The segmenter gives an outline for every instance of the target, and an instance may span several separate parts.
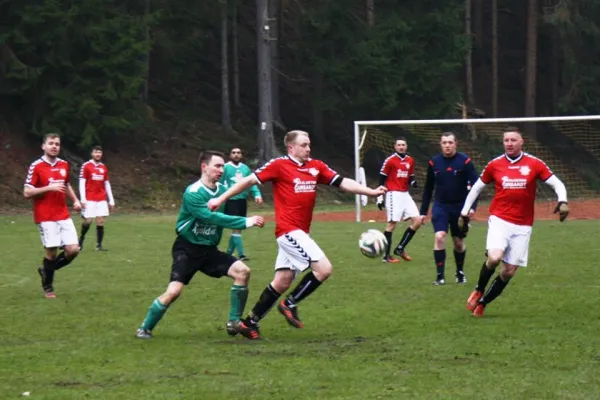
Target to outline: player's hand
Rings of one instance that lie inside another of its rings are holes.
[[[413,188],[417,188],[419,187],[418,182],[417,180],[412,180],[410,184],[411,187]]]
[[[81,200],[80,199],[80,203],[83,211],[85,209],[87,205],[87,201]]]
[[[264,226],[265,222],[263,217],[261,216],[253,216],[249,218],[251,218],[253,225],[258,227],[261,228]]]
[[[383,195],[387,192],[387,188],[383,186],[380,186],[371,190],[373,191],[371,195],[373,197],[381,196]]]
[[[259,206],[263,204],[263,200],[262,197],[255,197],[255,201],[258,206],[259,204]]]
[[[460,230],[464,237],[466,237],[469,230],[470,217],[469,216],[465,216],[461,214],[458,220],[458,226]]]
[[[568,217],[569,213],[570,210],[567,202],[565,202],[559,201],[554,211],[554,213],[559,213],[559,218],[560,222],[562,222]]]
[[[379,210],[383,210],[385,208],[384,199],[383,195],[381,195],[377,197],[377,205],[379,209]]]
[[[418,218],[420,218],[420,224],[423,225],[426,223],[426,215],[422,215]]]
[[[475,212],[475,210],[471,209],[469,212],[468,216],[470,217],[468,218],[472,218],[474,216]]]
[[[73,203],[73,209],[76,211],[81,211],[83,207],[82,208],[82,203],[78,200]]]
[[[115,204],[109,204],[109,210],[112,212],[114,212],[115,208]]]
[[[207,206],[210,211],[215,211],[220,208],[221,204],[222,206],[222,201],[218,198],[213,198],[208,201]]]
[[[50,191],[65,193],[66,191],[66,185],[63,183],[50,183],[47,187],[49,192]]]

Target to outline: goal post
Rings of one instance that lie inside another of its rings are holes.
[[[494,157],[503,153],[502,135],[507,127],[514,126],[522,133],[524,140],[524,151],[543,159],[566,185],[569,193],[569,198],[582,198],[587,199],[600,197],[600,119],[600,115],[577,116],[506,118],[404,120],[354,121],[354,146],[355,176],[358,182],[365,178],[369,186],[376,186],[380,164],[392,151],[396,136],[405,136],[408,141],[408,153],[416,159],[416,174],[422,189],[427,168],[427,159],[440,152],[439,143],[441,134],[446,131],[451,131],[456,135],[458,142],[458,150],[467,153],[473,160],[478,172]],[[538,184],[538,197],[550,200],[553,196],[551,189]],[[356,196],[356,221],[360,223],[364,204],[360,196]],[[411,192],[419,204],[420,198],[420,189],[415,192]]]

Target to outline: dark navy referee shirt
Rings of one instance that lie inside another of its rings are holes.
[[[457,152],[453,157],[446,157],[442,154],[435,155],[429,162],[420,212],[421,215],[427,215],[428,208],[435,188],[435,202],[446,204],[455,205],[462,207],[470,189],[478,178],[477,172],[470,158],[464,153]],[[475,203],[472,208],[475,209],[476,205]]]

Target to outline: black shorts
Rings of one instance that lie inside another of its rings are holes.
[[[239,260],[233,256],[222,252],[214,246],[205,246],[193,244],[178,236],[173,245],[172,250],[172,256],[173,260],[170,278],[170,282],[177,281],[187,286],[197,271],[214,278],[219,278],[226,276],[232,264]]]
[[[228,215],[246,217],[247,215],[247,208],[248,204],[246,199],[236,199],[232,200],[228,200],[225,205],[224,213]]]

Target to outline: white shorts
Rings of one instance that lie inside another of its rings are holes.
[[[311,262],[315,262],[324,257],[324,253],[316,243],[308,234],[301,230],[295,230],[280,236],[276,239],[279,249],[275,265],[275,269],[290,269],[296,272],[301,272],[309,268]]]
[[[400,222],[420,215],[416,204],[408,192],[392,191],[388,191],[386,194],[385,204],[387,215],[387,222]]]
[[[87,219],[88,218],[105,217],[109,215],[109,209],[107,201],[87,201],[85,208],[82,213],[82,216]]]
[[[492,215],[488,221],[488,229],[486,247],[487,250],[496,249],[500,249],[504,251],[502,261],[509,264],[523,267],[527,267],[529,243],[532,231],[532,227],[510,223]]]
[[[41,239],[44,248],[54,248],[69,245],[75,245],[79,243],[78,236],[73,220],[69,218],[69,219],[58,221],[46,221],[37,224]]]

